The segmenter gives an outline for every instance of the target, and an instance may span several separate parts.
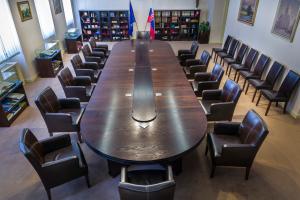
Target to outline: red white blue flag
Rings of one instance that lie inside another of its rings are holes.
[[[149,16],[148,17],[148,21],[146,22],[150,23],[150,39],[153,40],[155,39],[155,21],[153,8],[150,8]]]

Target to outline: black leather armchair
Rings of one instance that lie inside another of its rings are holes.
[[[242,45],[238,52],[236,57],[235,58],[225,57],[223,61],[224,65],[222,66],[224,66],[226,62],[227,64],[226,73],[227,75],[230,67],[230,65],[234,64],[238,64],[238,65],[242,64],[246,53],[247,52],[249,47],[245,44],[242,44]]]
[[[102,71],[103,65],[100,65],[96,62],[83,62],[80,56],[78,54],[74,56],[73,56],[71,60],[72,65],[74,69],[76,76],[88,76],[90,77],[92,82],[95,83],[97,83]]]
[[[286,109],[291,96],[294,90],[298,84],[300,80],[300,76],[296,73],[293,71],[289,71],[287,75],[281,85],[278,91],[270,90],[265,89],[261,90],[261,92],[256,105],[258,105],[262,96],[263,96],[270,101],[269,102],[265,115],[267,116],[268,113],[271,106],[272,102],[276,102],[276,105],[277,107],[279,102],[283,102],[285,103],[284,108],[284,113],[286,113]]]
[[[221,81],[224,74],[224,70],[223,70],[221,65],[217,64],[216,63],[211,73],[197,73],[196,72],[194,81],[192,82],[192,86],[197,97],[201,97],[204,90],[207,90],[218,89]]]
[[[263,120],[254,110],[250,110],[247,114],[244,119],[241,123],[216,123],[214,126],[214,132],[207,135],[207,143],[206,150],[205,154],[207,155],[208,151],[210,152],[211,161],[212,165],[211,175],[209,175],[213,178],[216,166],[227,166],[246,167],[246,171],[245,178],[247,180],[249,176],[250,169],[257,153],[261,145],[269,132],[267,126]]]
[[[88,166],[85,159],[82,151],[79,144],[77,142],[73,142],[68,134],[52,137],[44,140],[38,141],[32,132],[28,129],[24,129],[22,134],[20,138],[19,146],[20,150],[28,160],[34,168],[38,174],[46,190],[47,194],[49,200],[51,200],[51,189],[55,187],[70,181],[84,176],[86,180],[88,187],[90,187],[88,172]]]
[[[195,59],[195,57],[196,57],[199,46],[197,42],[195,40],[192,45],[191,50],[179,50],[178,53],[178,58],[182,67],[186,66],[186,60],[191,59]]]
[[[175,191],[175,185],[176,185],[174,180],[171,166],[168,166],[168,170],[138,170],[127,172],[127,168],[123,167],[121,171],[121,181],[119,185],[119,192],[121,200],[173,200]]]
[[[74,77],[69,69],[70,68],[65,68],[59,73],[58,78],[61,84],[67,98],[73,98],[71,97],[79,98],[81,102],[88,102],[90,98],[91,97],[95,87],[96,86],[91,84],[91,78],[87,76],[80,76]]]
[[[85,61],[90,62],[97,62],[99,65],[104,66],[106,61],[106,57],[104,53],[102,52],[91,51],[91,50],[88,44],[87,44],[82,47],[82,52],[85,59]]]
[[[204,50],[201,55],[200,59],[190,59],[186,60],[186,66],[183,68],[186,75],[188,79],[193,79],[195,74],[195,73],[200,72],[206,72],[211,58],[210,53]]]
[[[104,44],[97,44],[95,39],[94,37],[90,37],[89,42],[90,45],[92,49],[92,51],[99,52],[103,52],[103,54],[107,57],[109,57],[110,53],[109,48],[108,50],[108,45]]]
[[[225,41],[223,48],[214,48],[213,47],[211,56],[213,57],[213,54],[214,56],[214,60],[216,63],[217,53],[222,52],[227,52],[229,48],[233,38],[232,36],[228,35]],[[215,56],[214,54],[215,53]]]
[[[49,86],[36,98],[35,102],[47,126],[50,136],[53,136],[53,133],[58,132],[76,132],[78,136],[79,141],[82,142],[80,131],[80,121],[85,110],[85,106],[80,104],[79,98],[58,99],[56,95],[53,90]]]
[[[223,65],[224,65],[224,58],[231,58],[233,59],[235,57],[236,51],[240,44],[240,42],[238,40],[234,39],[233,38],[229,49],[228,52],[219,52],[218,51],[216,60],[217,62],[219,56],[220,58],[220,64]]]
[[[202,100],[200,101],[201,105],[205,112],[208,121],[231,121],[232,119],[235,108],[241,94],[241,89],[239,85],[233,81],[229,79],[228,79],[225,84],[222,90],[204,90],[202,94]]]

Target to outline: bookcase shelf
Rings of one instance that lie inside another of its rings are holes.
[[[82,39],[84,42],[88,41],[90,37],[94,37],[98,41],[118,41],[125,40],[129,39],[128,30],[128,11],[126,10],[111,11],[107,10],[99,11],[89,11],[83,10],[85,11],[79,11],[80,19],[81,17]]]
[[[199,29],[200,15],[200,10],[154,10],[155,19],[156,39],[161,40],[166,40],[170,41],[175,40],[197,40],[198,36]]]
[[[24,89],[22,81],[16,81],[14,82],[5,82],[5,84],[10,83],[7,87],[6,89],[2,89],[0,93],[0,127],[9,127],[13,122],[22,112],[24,110],[29,106],[28,100]],[[0,84],[3,84],[4,82],[0,82]]]

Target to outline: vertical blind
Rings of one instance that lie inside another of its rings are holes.
[[[19,40],[11,13],[9,5],[7,0],[0,0],[0,6],[1,10],[0,15],[0,25],[1,23],[0,30],[0,63],[11,57],[15,55],[20,52],[20,47]]]
[[[49,0],[34,0],[35,5],[41,30],[44,41],[55,34],[55,30],[52,16]]]
[[[72,9],[71,0],[62,0],[63,4],[64,12],[67,26],[69,26],[73,24],[74,24],[73,13]]]

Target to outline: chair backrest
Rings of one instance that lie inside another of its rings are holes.
[[[269,132],[268,128],[266,124],[262,118],[253,110],[250,110],[246,115],[241,124],[239,130],[239,134],[241,142],[241,143],[254,145],[258,149],[266,137]]]
[[[245,61],[244,66],[248,68],[250,70],[253,64],[253,63],[256,59],[258,55],[258,51],[252,48],[248,54]]]
[[[291,70],[290,70],[282,83],[280,87],[278,92],[280,96],[281,95],[284,96],[288,98],[292,95],[293,91],[296,87],[300,80],[300,76],[295,72]]]
[[[242,91],[240,87],[237,83],[232,80],[228,79],[225,83],[225,84],[222,91],[221,100],[224,102],[234,102],[235,104],[237,103]]]
[[[212,71],[210,79],[211,81],[215,81],[220,82],[222,79],[224,72],[224,71],[221,65],[219,64],[215,64],[215,65]]]
[[[60,105],[57,97],[53,90],[49,87],[48,87],[38,95],[35,101],[35,102],[41,113],[44,118],[45,116],[45,114],[48,113],[56,113],[60,109]]]
[[[92,48],[96,48],[96,41],[94,37],[90,37],[89,41],[89,45],[90,44]]]
[[[21,135],[19,142],[19,148],[20,150],[33,166],[36,170],[40,169],[42,163],[44,163],[44,153],[42,145],[39,142],[33,133],[28,129],[24,129]]]
[[[195,58],[199,47],[198,43],[194,41],[191,47],[191,51],[192,55],[194,55]]]
[[[89,56],[90,56],[92,52],[91,51],[91,50],[88,44],[84,45],[82,48],[82,52],[84,56],[84,57]]]
[[[228,53],[228,54],[232,59],[234,57],[237,49],[240,43],[238,40],[234,39],[233,39],[230,46]]]
[[[230,46],[231,42],[233,38],[232,36],[228,35],[226,39],[223,47],[223,51],[227,52]]]
[[[73,56],[71,60],[72,65],[74,69],[80,69],[81,67],[82,62],[83,63],[81,58],[78,53],[77,55]]]
[[[194,51],[192,50],[194,49],[198,46],[198,42],[197,41],[193,41],[191,46],[190,51]]]
[[[58,78],[61,83],[63,87],[70,86],[74,85],[74,78],[69,68],[67,67],[63,69],[58,76]]]
[[[201,55],[200,60],[201,64],[208,66],[209,62],[210,62],[211,56],[209,52],[205,50],[204,50]]]
[[[272,66],[268,73],[268,74],[266,78],[266,82],[272,86],[274,86],[275,83],[278,78],[282,72],[284,68],[284,66],[276,61],[275,61]]]
[[[242,46],[240,48],[236,57],[236,62],[237,64],[241,64],[243,61],[245,55],[248,50],[248,46],[246,44],[242,44]]]
[[[254,68],[254,74],[259,76],[261,77],[264,71],[264,70],[268,65],[270,61],[270,57],[266,56],[267,55],[262,54],[259,59]]]

